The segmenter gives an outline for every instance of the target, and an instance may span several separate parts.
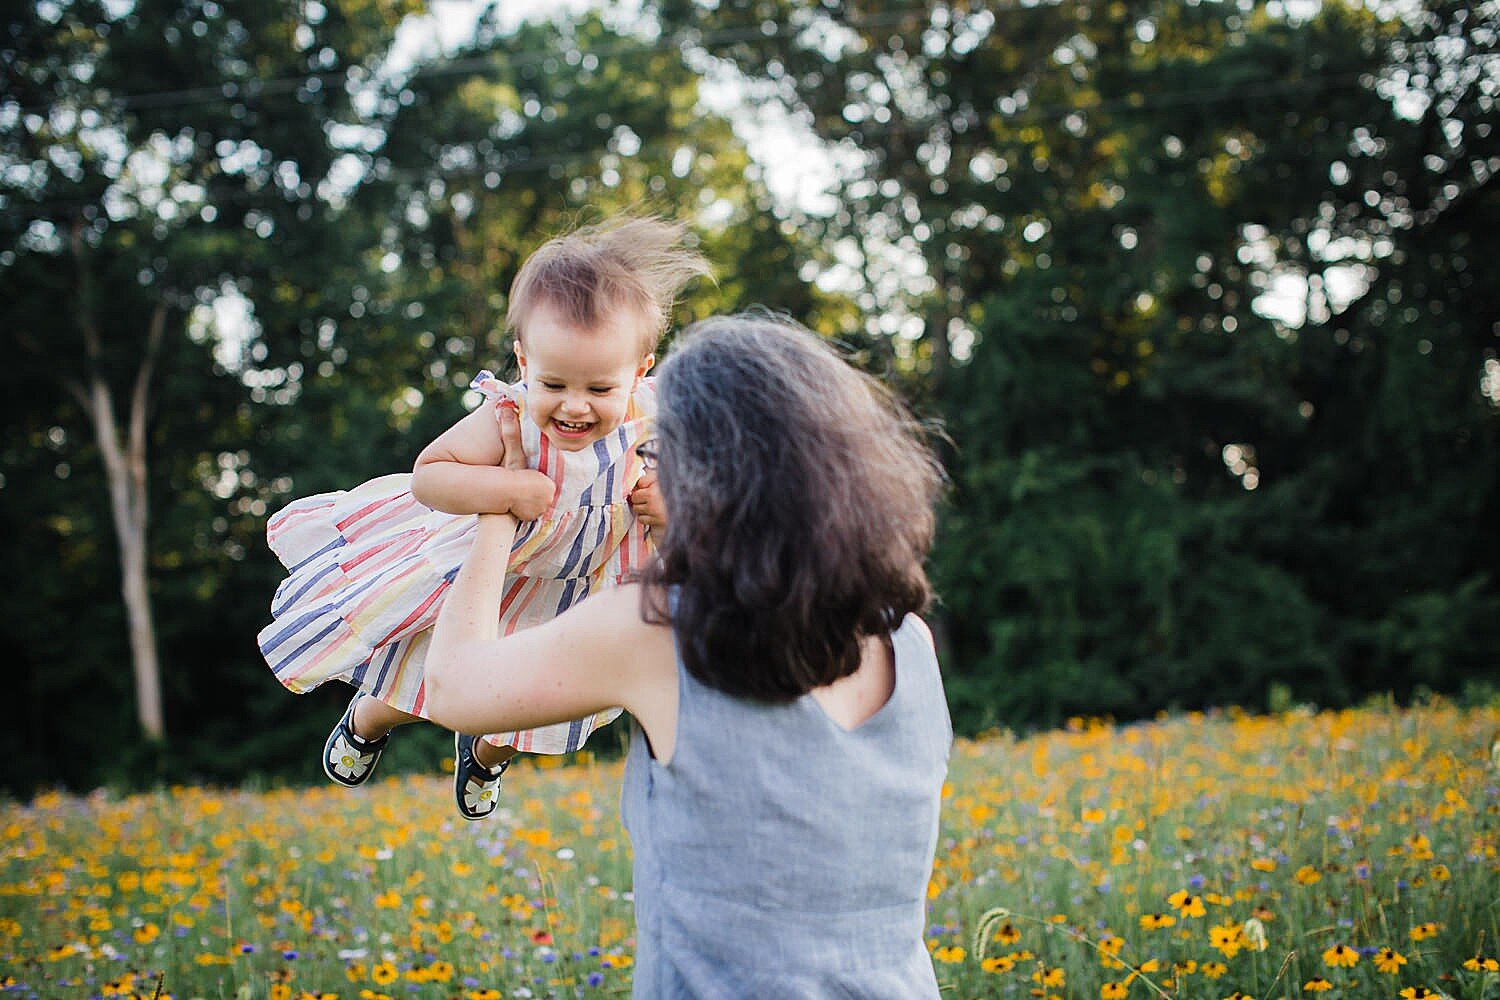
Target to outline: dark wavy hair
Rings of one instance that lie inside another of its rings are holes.
[[[656,565],[646,572],[643,614],[649,622],[672,622],[685,666],[699,681],[728,694],[782,703],[858,670],[863,637],[890,633],[908,613],[924,609],[932,596],[923,564],[932,542],[943,472],[918,423],[886,387],[850,366],[825,341],[790,320],[770,315],[741,315],[704,320],[683,331],[659,373],[657,425],[660,485],[670,519]],[[676,587],[676,611],[668,611],[665,594]]]

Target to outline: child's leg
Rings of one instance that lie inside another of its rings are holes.
[[[476,761],[484,767],[491,770],[511,759],[518,751],[512,746],[496,746],[481,738],[475,741],[472,752]]]
[[[498,806],[499,789],[504,770],[517,750],[511,746],[497,746],[488,742],[485,738],[455,733],[454,792],[459,815],[470,821],[482,820],[492,814]]]
[[[419,717],[396,709],[374,697],[362,697],[357,700],[351,721],[356,735],[367,741],[379,740],[397,726],[422,721]]]

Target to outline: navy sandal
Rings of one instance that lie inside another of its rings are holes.
[[[489,817],[498,806],[501,780],[512,759],[508,759],[492,770],[479,763],[472,752],[477,736],[455,732],[455,757],[454,788],[456,805],[460,815],[467,820],[476,821]]]
[[[340,720],[331,732],[324,746],[322,763],[325,774],[334,782],[349,787],[355,787],[364,783],[374,771],[383,750],[389,740],[389,732],[376,740],[365,740],[353,730],[353,717],[356,704],[365,695],[357,690]]]

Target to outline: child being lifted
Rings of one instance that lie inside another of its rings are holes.
[[[635,450],[649,435],[656,394],[649,372],[678,294],[691,278],[710,273],[705,259],[686,243],[686,226],[652,217],[623,217],[551,239],[524,262],[512,285],[506,314],[522,379],[508,386],[482,370],[471,383],[485,402],[421,450],[412,473],[383,476],[353,488],[294,501],[268,522],[268,543],[290,573],[272,601],[273,622],[260,632],[259,646],[278,681],[298,694],[336,678],[358,689],[323,746],[323,769],[339,785],[358,786],[370,778],[394,727],[424,718],[423,662],[439,609],[471,544],[479,513],[513,513],[522,524],[515,537],[499,615],[503,635],[554,617],[591,593],[627,579],[654,552],[649,530],[662,530],[666,518],[653,474]],[[500,778],[516,751],[563,755],[579,749],[591,733],[620,714],[614,709],[560,725],[480,737],[456,733],[454,792],[459,814],[480,820],[496,810]],[[528,467],[508,469],[499,421],[517,413]]]

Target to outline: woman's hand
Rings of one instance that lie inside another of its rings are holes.
[[[513,406],[500,406],[498,413],[498,422],[504,450],[501,467],[514,472],[512,497],[508,512],[520,521],[536,520],[548,511],[555,501],[557,489],[551,478],[536,470],[528,469],[520,432],[519,415]]]
[[[645,472],[627,498],[633,512],[643,525],[651,529],[664,529],[667,522],[667,514],[664,502],[659,489],[656,472]]]

